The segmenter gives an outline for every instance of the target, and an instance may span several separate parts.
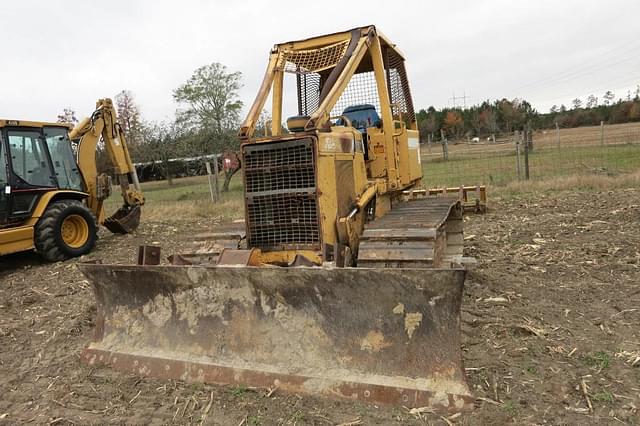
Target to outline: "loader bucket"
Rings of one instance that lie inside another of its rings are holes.
[[[141,210],[140,206],[130,206],[124,205],[111,216],[104,221],[103,225],[113,233],[122,234],[132,233],[134,230],[138,228],[140,222]]]
[[[474,403],[464,376],[460,343],[460,311],[465,271],[456,269],[383,269],[298,267],[292,268],[260,267],[142,266],[81,264],[80,269],[92,284],[97,301],[97,316],[95,337],[82,354],[83,361],[91,365],[100,364],[144,376],[221,384],[238,384],[275,389],[283,392],[308,394],[409,407],[429,407],[439,412],[450,413],[471,409]]]

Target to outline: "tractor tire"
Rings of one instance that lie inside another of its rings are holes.
[[[61,261],[89,253],[94,248],[97,238],[97,222],[94,215],[82,202],[75,200],[59,200],[51,203],[35,226],[35,247],[40,256],[49,262]]]

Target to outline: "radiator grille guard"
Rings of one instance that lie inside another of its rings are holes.
[[[244,171],[247,238],[249,246],[266,250],[295,249],[320,249],[320,231],[317,201],[314,141],[311,137],[280,142],[249,144],[243,146],[243,165]]]

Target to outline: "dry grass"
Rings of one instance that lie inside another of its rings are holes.
[[[207,199],[203,200],[154,202],[150,200],[143,208],[143,220],[172,222],[186,220],[191,220],[195,218],[211,219],[222,222],[244,218],[244,206],[241,194],[234,194],[225,197],[220,202],[214,203]]]
[[[502,187],[493,187],[492,192],[497,195],[507,196],[517,194],[548,192],[571,190],[584,190],[601,191],[628,188],[636,188],[640,186],[640,171],[623,174],[614,176],[591,174],[579,174],[532,181],[514,181]]]

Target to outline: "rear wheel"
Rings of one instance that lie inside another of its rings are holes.
[[[49,205],[35,227],[35,243],[36,249],[41,256],[48,261],[59,261],[89,253],[95,245],[97,234],[97,228],[95,216],[83,203],[75,200],[62,200],[53,202]]]

